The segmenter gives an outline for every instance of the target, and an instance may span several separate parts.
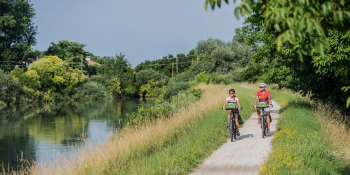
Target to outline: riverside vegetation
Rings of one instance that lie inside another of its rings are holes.
[[[348,174],[350,171],[350,132],[349,127],[350,121],[348,116],[344,116],[340,110],[329,104],[319,101],[312,100],[308,97],[302,97],[287,90],[278,90],[276,86],[270,91],[273,99],[281,104],[280,116],[276,129],[275,137],[272,141],[272,151],[267,160],[259,170],[259,174]]]

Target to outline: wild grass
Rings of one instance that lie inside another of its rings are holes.
[[[161,118],[146,125],[124,128],[118,135],[114,136],[106,143],[86,144],[84,147],[76,148],[77,154],[70,156],[62,156],[56,161],[52,163],[41,164],[36,161],[34,165],[12,173],[13,174],[140,174],[148,174],[153,171],[170,170],[185,170],[182,172],[189,172],[199,163],[212,151],[216,149],[227,137],[228,132],[226,128],[227,116],[227,111],[219,111],[228,95],[228,89],[235,88],[242,105],[245,109],[240,113],[245,120],[250,116],[253,108],[249,108],[252,106],[253,92],[233,85],[207,85],[201,84],[195,87],[204,90],[200,100],[190,104],[175,113],[170,117]],[[174,161],[172,166],[167,166],[170,161],[170,159]],[[185,155],[193,158],[191,159],[184,159]],[[158,159],[153,158],[158,156]]]
[[[282,107],[280,111],[280,116],[275,137],[272,141],[273,148],[268,158],[259,171],[260,174],[347,174],[350,172],[349,153],[350,134],[347,128],[348,117],[342,116],[339,110],[320,102],[313,101],[306,97],[302,97],[298,94],[294,94],[288,90],[279,90],[271,88],[271,94],[273,99],[280,103]]]

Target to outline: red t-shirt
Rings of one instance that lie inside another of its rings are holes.
[[[267,105],[269,105],[268,97],[272,97],[271,96],[269,91],[265,91],[265,95],[264,93],[263,95],[261,91],[258,91],[256,95],[257,97],[258,95],[259,101],[260,102],[267,102]]]

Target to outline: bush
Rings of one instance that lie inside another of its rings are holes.
[[[5,102],[1,101],[0,102],[0,110],[5,108],[6,106],[7,108],[7,104]]]
[[[215,65],[212,63],[208,61],[202,61],[193,65],[193,71],[195,75],[200,74],[198,73],[204,72],[204,71],[208,73],[212,73],[214,71]]]
[[[180,91],[186,90],[190,88],[190,83],[186,82],[171,82],[171,84],[170,82],[164,91],[161,96],[163,100],[169,100],[172,96],[176,96]]]
[[[181,73],[177,75],[173,78],[171,79],[173,83],[174,82],[187,82],[194,81],[195,78],[194,78],[196,74],[195,73],[190,71],[186,71],[186,72]]]
[[[205,71],[201,73],[197,75],[196,74],[195,81],[195,85],[197,85],[201,83],[205,83],[208,84],[212,81],[212,77],[209,75],[207,75],[206,71]]]
[[[168,117],[179,109],[197,100],[201,97],[202,93],[202,89],[192,89],[194,90],[186,91],[182,91],[175,96],[172,96],[170,102],[166,101],[162,101],[162,103],[157,103],[156,107],[144,108],[139,108],[137,113],[126,114],[126,118],[121,120],[122,125],[127,125],[131,126],[132,125],[145,124],[149,122],[154,121],[158,118],[164,117]]]
[[[79,87],[77,87],[73,90],[76,92],[72,97],[73,99],[78,100],[99,100],[108,98],[112,98],[111,97],[107,92],[104,86],[98,83],[94,82],[88,82]]]
[[[8,104],[13,103],[23,103],[28,101],[28,99],[26,97],[22,87],[18,80],[14,79],[12,76],[12,75],[6,73],[5,74],[3,70],[0,70],[0,101],[2,101]]]

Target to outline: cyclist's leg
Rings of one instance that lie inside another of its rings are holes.
[[[234,113],[235,120],[237,131],[239,131],[239,127],[238,118],[238,113]]]
[[[266,122],[267,122],[267,128],[268,128],[268,131],[269,131],[269,126],[270,126],[270,117],[269,116],[270,115],[270,111],[268,107],[267,110],[265,111],[266,112]],[[269,132],[268,133],[269,133]]]
[[[230,124],[231,111],[233,110],[228,110],[228,124]]]
[[[270,125],[270,121],[269,114],[270,116],[270,111],[266,111],[268,110],[264,111],[266,112],[266,119],[268,129]]]

